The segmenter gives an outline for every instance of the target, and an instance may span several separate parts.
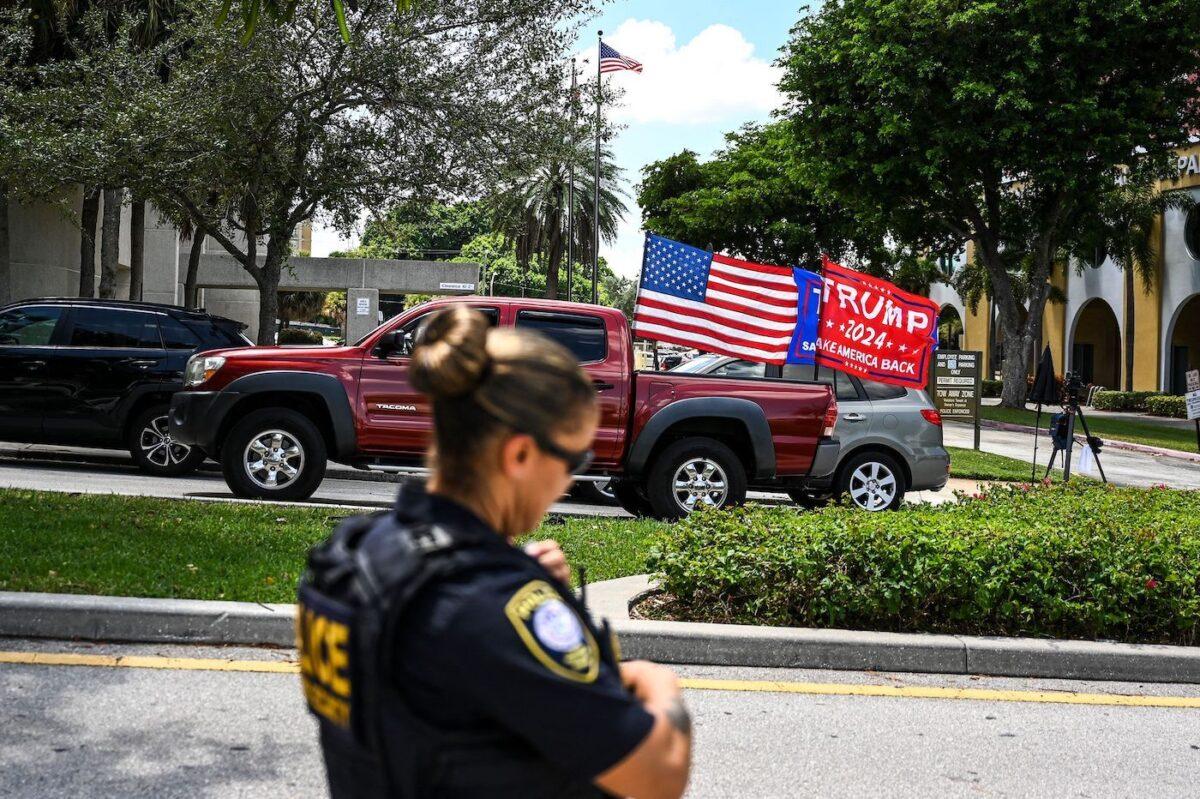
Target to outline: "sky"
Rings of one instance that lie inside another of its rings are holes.
[[[707,158],[724,144],[724,135],[749,122],[766,121],[782,101],[775,86],[780,74],[774,63],[801,11],[799,3],[775,0],[616,0],[603,6],[601,15],[581,31],[576,59],[581,63],[581,78],[594,75],[596,60],[596,31],[603,30],[606,44],[644,64],[642,74],[624,71],[604,76],[625,91],[620,106],[605,109],[606,116],[623,127],[612,144],[616,161],[623,171],[629,211],[613,244],[601,244],[601,254],[618,273],[634,278],[640,269],[643,236],[634,188],[643,166],[688,148]],[[355,245],[357,236],[344,240],[335,230],[314,224],[312,255],[319,256]]]

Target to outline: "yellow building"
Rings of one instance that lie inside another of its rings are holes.
[[[1071,264],[1071,268],[1055,276],[1053,282],[1066,295],[1066,303],[1048,302],[1043,317],[1043,345],[1050,345],[1057,372],[1078,371],[1085,382],[1110,388],[1183,393],[1185,371],[1200,368],[1200,206],[1189,211],[1170,210],[1159,220],[1155,230],[1156,261],[1152,266],[1152,281],[1147,288],[1138,276],[1131,281],[1110,259],[1098,253],[1097,263]],[[942,305],[943,322],[957,314],[963,325],[957,348],[983,351],[985,376],[999,378],[1000,368],[999,328],[992,305],[985,297],[972,315],[959,295],[947,284],[934,284],[929,295]],[[1163,188],[1190,193],[1200,203],[1200,144],[1180,152],[1177,158],[1178,177]],[[1131,381],[1126,378],[1129,363],[1132,367]],[[966,252],[957,261],[965,262]]]

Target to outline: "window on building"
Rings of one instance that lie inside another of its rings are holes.
[[[162,348],[155,314],[108,308],[75,308],[72,312],[70,346],[83,347],[158,349]]]
[[[603,320],[596,316],[534,311],[522,311],[518,313],[517,327],[534,330],[560,343],[572,352],[581,363],[602,361],[606,356],[606,333]]]
[[[1093,269],[1099,269],[1108,257],[1106,250],[1101,246],[1097,246],[1085,260],[1086,264]]]
[[[1190,256],[1194,260],[1200,260],[1200,206],[1193,206],[1188,212],[1186,217],[1184,229],[1184,238],[1186,247]]]
[[[25,306],[11,309],[0,314],[0,346],[42,346],[49,345],[56,325],[61,315],[62,308],[51,306]]]

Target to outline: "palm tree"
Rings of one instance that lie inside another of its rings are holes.
[[[589,145],[562,151],[561,156],[552,157],[528,174],[509,181],[494,198],[496,228],[509,243],[515,244],[517,260],[525,270],[532,260],[544,260],[547,266],[546,298],[557,299],[559,274],[567,247],[568,236],[573,236],[574,250],[579,261],[585,263],[593,260],[594,190],[594,152]],[[606,244],[615,240],[617,229],[627,210],[624,199],[628,195],[618,186],[622,170],[614,163],[611,149],[602,147],[600,168],[601,188],[599,199],[599,234]],[[568,189],[572,152],[574,156],[574,196],[573,231],[568,231]]]

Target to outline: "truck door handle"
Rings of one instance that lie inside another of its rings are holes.
[[[28,360],[22,362],[24,368],[31,371],[41,369],[46,366],[46,362],[43,360]]]
[[[597,379],[592,381],[593,386],[597,391],[601,391],[611,389],[615,387],[614,384]]]
[[[864,421],[867,417],[863,414],[855,412],[856,413],[852,413],[844,414],[842,418],[847,421],[854,422]]]
[[[129,365],[139,369],[147,369],[155,365],[157,361],[153,359],[128,359],[124,362]]]

